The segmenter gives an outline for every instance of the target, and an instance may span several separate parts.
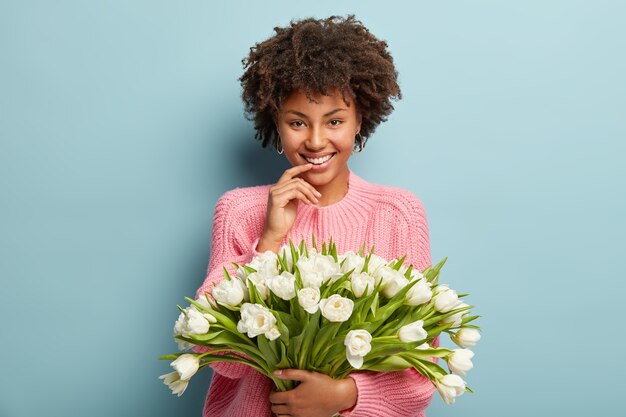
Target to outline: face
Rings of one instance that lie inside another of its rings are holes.
[[[306,164],[310,162],[314,164],[310,170],[300,176],[324,193],[321,189],[333,189],[343,187],[347,184],[349,172],[347,162],[354,148],[355,136],[360,129],[361,125],[354,101],[348,97],[347,105],[338,90],[332,90],[328,96],[318,95],[314,96],[315,102],[308,99],[304,93],[296,91],[289,95],[282,105],[277,118],[277,126],[285,156],[293,166]]]

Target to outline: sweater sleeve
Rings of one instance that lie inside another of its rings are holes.
[[[247,243],[255,237],[245,229],[238,207],[241,202],[237,195],[238,190],[231,190],[223,195],[217,202],[213,220],[211,254],[205,280],[196,293],[196,299],[211,291],[215,285],[222,281],[224,277],[223,272],[224,266],[231,274],[235,274],[233,262],[241,265],[250,262],[254,256],[258,255],[255,249],[258,239],[251,244]],[[232,379],[240,378],[253,369],[244,364],[225,362],[219,362],[211,365],[215,372]],[[197,353],[206,352],[209,348],[197,346],[192,349]]]
[[[357,400],[354,407],[341,413],[342,416],[361,417],[380,415],[391,417],[400,417],[409,415],[423,417],[436,389],[432,382],[412,368],[403,371],[385,372],[370,372],[366,371],[354,372],[348,376],[356,382],[357,392]],[[407,191],[399,201],[399,208],[406,220],[398,225],[398,238],[407,243],[407,263],[413,264],[415,268],[422,270],[431,265],[431,258],[428,227],[424,207],[418,198]],[[434,340],[434,345],[438,344],[438,340]]]

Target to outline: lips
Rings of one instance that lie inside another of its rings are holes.
[[[327,162],[334,157],[335,153],[327,153],[329,154],[321,155],[314,155],[316,156],[310,155],[308,156],[300,154],[306,161],[315,165],[321,165]]]

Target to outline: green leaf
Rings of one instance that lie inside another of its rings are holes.
[[[432,381],[438,380],[442,377],[448,373],[442,368],[442,367],[435,363],[429,360],[421,359],[416,358],[409,354],[400,354],[401,357],[413,366],[413,368],[428,378]]]
[[[302,334],[304,335],[301,346],[300,354],[296,362],[299,369],[304,369],[306,364],[310,364],[315,363],[315,357],[311,356],[312,351],[315,346],[314,341],[318,340],[319,325],[321,313],[319,310],[317,312],[310,316],[309,321],[303,330]]]
[[[305,244],[304,239],[301,239],[301,241],[299,245],[299,250],[300,254],[304,253]]]
[[[366,244],[365,245],[365,241],[359,249],[357,253],[359,254],[359,256],[363,257]]]
[[[406,258],[406,255],[404,255],[404,256],[393,264],[392,269],[398,271],[404,262]]]
[[[224,265],[223,269],[225,280],[230,281],[232,279],[228,271]]]
[[[465,317],[462,319],[462,323],[461,327],[471,327],[469,326],[465,326],[465,324],[475,320],[480,317],[479,315],[476,315],[472,316]],[[473,326],[477,328],[479,327],[475,326]]]
[[[211,332],[210,330],[209,333],[203,334],[189,334],[188,337],[193,340],[195,341],[202,342],[208,342],[214,339],[220,335],[223,331]],[[193,344],[197,344],[199,343],[195,343]]]
[[[335,243],[333,242],[332,241],[332,236],[331,239],[331,243],[330,254],[333,258],[335,262],[338,262],[337,248]]]
[[[286,254],[284,251],[282,257],[279,254],[277,257],[278,265],[280,270],[279,273],[283,271],[289,271],[286,259]]]
[[[299,255],[293,243],[290,238],[289,242],[292,260],[292,269],[296,264],[299,259]],[[293,271],[289,271],[292,272],[293,274]]]
[[[452,350],[445,348],[431,348],[427,349],[413,349],[405,353],[405,354],[417,359],[422,359],[427,360],[434,357],[442,358],[452,353]]]
[[[405,275],[405,278],[409,279],[411,278],[411,274],[413,269],[413,265],[411,263],[407,269],[404,275]]]
[[[433,338],[439,335],[440,333],[445,331],[452,327],[454,323],[445,323],[435,327],[427,330],[428,335]]]
[[[404,370],[404,369],[413,368],[413,366],[406,361],[400,356],[394,356],[371,358],[371,359],[366,356],[365,359],[364,364],[362,368],[370,371],[385,372]]]
[[[174,360],[176,359],[184,353],[177,353],[175,354],[170,354],[159,357],[158,360]]]
[[[455,309],[454,309],[446,313],[435,314],[433,317],[428,319],[429,320],[424,320],[424,324],[423,327],[426,327],[431,325],[460,312],[466,311],[472,308],[474,306],[467,306]]]
[[[301,333],[302,329],[302,323],[297,320],[293,315],[288,312],[277,310],[271,310],[272,312],[277,318],[282,323],[287,327],[290,334],[297,334]]]
[[[257,338],[257,343],[260,351],[263,356],[266,360],[269,368],[272,369],[276,369],[276,366],[279,361],[276,350],[273,347],[273,342],[268,340],[264,335],[258,335]]]
[[[331,344],[340,328],[342,323],[329,322],[321,326],[314,343],[311,352],[311,357],[310,362],[319,366],[323,364],[319,361],[323,358],[321,354],[322,350]]]
[[[321,294],[321,298],[326,298],[330,296],[332,294],[336,293],[343,283],[347,281],[348,277],[351,275],[354,270],[355,269],[351,269],[351,270],[342,275],[342,276],[333,283],[327,286]],[[347,288],[350,289],[350,287]]]

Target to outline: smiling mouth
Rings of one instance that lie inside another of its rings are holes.
[[[315,158],[310,158],[305,156],[301,154],[302,157],[308,162],[313,164],[314,165],[321,165],[328,161],[334,157],[336,153],[332,153],[323,157]]]

